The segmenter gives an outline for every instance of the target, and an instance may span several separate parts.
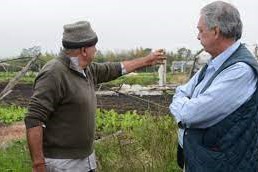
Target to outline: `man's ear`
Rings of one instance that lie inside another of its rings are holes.
[[[83,46],[80,50],[82,55],[85,56],[87,56],[87,49],[84,47]]]
[[[216,26],[214,29],[215,38],[218,39],[220,35],[220,31],[219,27]]]

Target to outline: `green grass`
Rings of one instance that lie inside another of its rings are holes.
[[[147,114],[143,115],[138,115],[135,113],[131,113],[119,114],[114,111],[107,111],[97,110],[97,115],[96,119],[97,127],[97,135],[101,136],[102,138],[118,131],[123,131],[119,135],[111,137],[100,142],[96,142],[95,147],[96,153],[98,160],[98,167],[99,171],[108,172],[112,169],[112,171],[126,172],[129,171],[147,171],[154,172],[158,171],[163,172],[178,172],[182,171],[178,167],[176,161],[177,132],[177,128],[173,120],[170,116],[161,116],[155,117]],[[30,171],[30,159],[28,155],[28,150],[25,141],[18,141],[4,149],[0,149],[0,171],[25,172]],[[11,107],[11,109],[17,110],[15,108]]]
[[[17,73],[18,72],[0,72],[0,82],[3,83],[9,82],[12,78],[14,78]],[[28,74],[21,78],[20,83],[29,84],[33,84],[34,80],[36,76],[35,73],[29,72]]]
[[[188,76],[188,74],[184,73],[177,73],[173,74],[168,74],[167,77],[167,83],[179,84],[183,84],[187,82]]]
[[[101,171],[109,171],[109,169],[113,169],[113,171],[150,171],[157,172],[155,171],[170,172],[179,172],[180,170],[177,165],[176,161],[177,131],[176,126],[170,116],[162,116],[156,117],[147,115],[141,116],[134,113],[130,114],[120,115],[114,112],[107,112],[105,111],[97,115],[103,117],[109,125],[109,127],[102,123],[97,123],[100,130],[100,132],[111,132],[106,129],[111,129],[115,131],[121,130],[125,132],[122,135],[96,144],[96,152],[97,156],[100,161],[100,165],[99,167]],[[107,122],[109,119],[111,122]],[[102,126],[102,130],[99,126]]]
[[[31,171],[31,167],[30,163],[31,163],[26,143],[23,139],[22,141],[17,141],[12,143],[8,148],[4,149],[0,149],[0,171],[3,172],[29,172]]]
[[[158,77],[157,73],[139,73],[136,75],[125,75],[113,81],[109,82],[112,86],[113,85],[128,84],[131,85],[135,84],[144,85],[149,85],[156,84],[158,81]]]
[[[128,84],[130,85],[137,84],[145,86],[149,85],[153,85],[158,84],[158,74],[157,72],[155,73],[138,73],[138,74],[133,76],[131,75],[126,75],[119,78],[110,82],[106,83],[106,85],[114,86],[118,86],[122,84]],[[174,74],[168,73],[167,76],[167,83],[177,83],[181,84],[185,82],[187,77],[187,75],[183,73],[178,73]],[[7,82],[14,77],[17,73],[15,72],[0,72],[0,82],[6,83]],[[35,73],[30,73],[25,76],[21,78],[20,83],[29,84],[33,84],[34,80],[36,76]]]
[[[12,124],[11,123],[23,120],[24,117],[26,112],[28,111],[26,110],[28,109],[17,106],[14,105],[10,106],[0,106],[0,123],[8,124]]]
[[[149,85],[153,85],[158,84],[159,79],[158,77],[158,73],[139,73],[136,75],[126,75],[119,78],[113,81],[106,83],[107,85],[116,86],[123,84],[128,84],[130,85],[137,84],[145,86]],[[168,73],[167,76],[167,83],[176,83],[180,84],[185,83],[186,79],[187,79],[187,75],[183,73],[179,73],[175,74]]]

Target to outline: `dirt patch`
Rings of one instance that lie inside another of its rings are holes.
[[[146,100],[142,101],[136,98],[129,97],[125,95],[105,96],[101,96],[97,95],[97,107],[102,109],[109,110],[113,109],[119,113],[124,113],[128,111],[137,111],[138,114],[143,114],[147,111],[153,115],[161,115],[169,113],[168,107],[171,101],[171,95],[149,96],[137,97]],[[0,122],[0,148],[7,146],[7,143],[11,141],[20,139],[25,138],[25,127],[23,122],[19,122],[12,125],[6,125]],[[5,103],[18,105],[23,107],[27,107],[29,103],[29,98],[31,97],[33,92],[32,88],[33,86],[29,84],[17,84],[13,90],[4,100]],[[0,90],[3,90],[7,83],[0,83]],[[160,107],[151,103],[152,102],[156,102],[154,103],[159,104],[165,108]]]
[[[17,84],[14,88],[12,92],[6,97],[4,98],[4,102],[8,104],[13,104],[18,105],[23,107],[27,107],[29,103],[29,99],[32,95],[33,91],[32,90],[32,85],[30,84]],[[8,84],[6,83],[0,83],[0,90],[2,91],[5,87]]]
[[[146,110],[147,111],[154,115],[168,114],[169,112],[168,107],[171,101],[172,95],[167,95],[149,96],[137,97],[143,99],[146,101],[142,101],[136,98],[129,97],[125,95],[111,96],[102,96],[98,95],[97,98],[97,107],[99,108],[108,110],[113,109],[118,112],[120,113],[124,113],[128,111],[137,111],[137,113],[142,114],[144,114]],[[9,94],[4,100],[5,103],[18,105],[23,107],[27,107],[29,103],[29,99],[32,95],[33,91],[32,88],[33,86],[29,84],[17,84],[12,93]],[[0,90],[4,89],[6,83],[0,83]],[[154,102],[163,106],[168,108],[162,108],[159,106],[154,105],[150,102]]]
[[[97,96],[97,107],[102,109],[109,110],[113,109],[119,113],[124,113],[128,111],[137,111],[138,114],[143,114],[147,111],[153,115],[161,115],[169,113],[168,107],[171,101],[171,95],[149,96],[137,97],[146,100],[142,101],[136,98],[129,97],[125,95],[117,95],[115,96]],[[0,122],[0,148],[7,146],[7,143],[11,141],[20,139],[25,138],[25,127],[23,122],[19,122],[12,125],[6,125]],[[17,84],[14,89],[4,100],[5,103],[18,105],[23,107],[27,107],[29,103],[29,99],[32,95],[33,91],[32,90],[32,85],[28,84]],[[0,83],[0,90],[3,90],[7,83]],[[166,108],[163,108],[152,104],[151,101],[161,105]]]
[[[137,96],[133,96],[136,98],[125,96],[127,95],[118,95],[116,96],[97,96],[98,108],[108,110],[114,109],[116,112],[120,113],[124,113],[128,111],[135,111],[139,114],[145,114],[146,111],[151,114],[154,115],[162,115],[170,113],[168,108],[171,101],[171,95],[167,95],[149,96],[141,96],[143,97]],[[145,101],[143,101],[139,99],[143,99]]]
[[[9,142],[15,140],[19,140],[25,138],[25,126],[23,122],[19,122],[11,125],[1,126],[0,129],[0,148],[3,148],[7,146]]]

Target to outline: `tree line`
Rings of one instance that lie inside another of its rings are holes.
[[[94,62],[100,63],[109,62],[120,62],[120,61],[132,59],[142,57],[148,55],[152,50],[153,49],[140,47],[133,49],[129,50],[115,51],[105,51],[105,52],[98,50],[94,59]],[[21,70],[21,68],[25,66],[28,61],[29,61],[30,57],[28,57],[28,49],[23,49],[18,57],[0,60],[0,71],[6,71],[6,70],[14,72]],[[166,51],[167,61],[167,70],[170,71],[170,65],[171,67],[173,61],[188,61],[193,59],[193,54],[191,50],[184,47],[182,47],[173,52],[174,51]],[[31,70],[36,72],[37,71],[42,67],[50,60],[57,57],[59,55],[58,54],[50,52],[46,52],[41,54],[40,58],[31,66]],[[158,66],[154,67],[150,67],[137,71],[140,72],[153,72],[157,70]]]

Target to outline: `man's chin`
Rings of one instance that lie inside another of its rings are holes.
[[[202,45],[204,51],[207,52],[208,52],[208,51],[206,47]]]
[[[84,63],[81,65],[84,69],[85,68],[92,62],[86,62],[88,63]]]

